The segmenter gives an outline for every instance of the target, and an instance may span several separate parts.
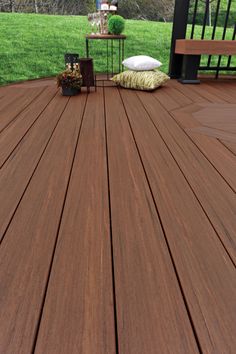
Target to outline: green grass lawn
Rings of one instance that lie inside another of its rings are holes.
[[[14,14],[0,13],[0,85],[9,82],[37,78],[55,75],[64,68],[64,52],[71,52],[79,53],[82,58],[85,54],[85,34],[90,32],[90,28],[86,17],[76,16],[55,16],[28,14]],[[128,36],[125,49],[125,56],[128,57],[134,55],[144,54],[152,56],[158,59],[163,63],[162,70],[168,72],[169,57],[172,25],[169,23],[160,23],[156,22],[127,20],[125,32]],[[106,47],[104,42],[93,41],[91,44],[91,50],[90,55],[94,58],[96,71],[103,72],[106,70]],[[196,27],[196,34],[200,36],[200,28]],[[219,27],[217,34],[220,38],[222,31]],[[228,29],[228,37],[232,36],[232,31]],[[207,32],[209,36],[212,30],[208,28]]]

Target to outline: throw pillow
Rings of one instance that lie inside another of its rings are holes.
[[[123,64],[127,69],[137,71],[146,71],[155,69],[161,66],[162,64],[161,62],[151,57],[143,55],[139,55],[141,56],[134,56],[124,60],[123,63]]]
[[[134,71],[125,71],[119,74],[114,76],[112,79],[115,83],[125,88],[140,90],[150,91],[155,89],[167,82],[169,78],[166,74],[160,71],[156,70],[157,71],[144,71],[140,72]]]

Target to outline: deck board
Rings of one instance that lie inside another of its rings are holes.
[[[161,226],[134,142],[120,97],[117,89],[105,90],[108,143],[108,152],[113,240],[117,311],[117,317],[119,352],[127,354],[142,354],[155,353],[157,346],[162,354],[173,352],[178,353],[188,352],[198,353],[198,351],[181,295]],[[149,301],[143,301],[148,297]]]
[[[35,338],[42,308],[55,245],[57,238],[57,234],[66,193],[80,124],[80,112],[76,113],[73,101],[66,108],[59,122],[55,133],[48,146],[17,211],[1,245],[0,256],[1,261],[0,268],[0,273],[3,296],[1,303],[0,322],[0,333],[1,352],[6,353],[31,353],[34,347]],[[80,98],[80,105],[76,105],[77,110],[80,106],[82,112],[85,95]]]
[[[195,116],[202,117],[204,110],[213,107],[215,112],[212,112],[211,121],[216,120],[216,112],[221,108],[220,116],[220,122],[228,131],[231,129],[224,116],[224,112],[229,106],[224,104],[222,105],[200,104],[195,104],[182,109],[174,110],[170,114],[199,149],[215,168],[223,177],[232,188],[236,191],[236,161],[233,155],[221,141],[222,140],[216,139],[218,137],[215,129],[207,127],[207,121],[203,128],[199,120],[194,117]],[[230,134],[226,132],[219,132],[218,130],[219,137]],[[202,129],[210,132],[202,135]],[[233,106],[230,111],[233,112],[235,108]],[[235,134],[231,134],[231,137],[235,138]],[[204,114],[203,120],[207,118]],[[232,125],[236,127],[236,122]],[[216,125],[215,121],[212,126]]]
[[[43,91],[43,92],[40,96],[36,98],[33,105],[31,105],[21,113],[19,114],[17,119],[10,123],[6,128],[0,135],[0,170],[3,166],[3,165],[16,147],[23,138],[25,136],[32,126],[44,111],[46,107],[50,104],[51,100],[56,94],[57,90],[55,87],[51,88],[50,87]]]
[[[227,346],[227,339],[224,343],[223,338],[232,337],[236,327],[235,315],[236,303],[233,299],[236,295],[236,283],[234,278],[235,268],[221,244],[215,232],[195,197],[190,187],[181,172],[171,153],[166,148],[171,146],[170,139],[162,135],[163,141],[159,134],[162,130],[158,134],[153,128],[152,122],[134,93],[122,90],[124,100],[141,156],[143,161],[166,234],[175,264],[190,311],[203,353],[211,353],[223,352]],[[146,94],[138,94],[147,105],[151,108],[151,99],[147,100]],[[161,109],[155,109],[156,122],[162,119]],[[229,296],[228,300],[219,309],[214,305]],[[230,354],[236,343],[233,339],[227,349]],[[214,302],[209,301],[209,297],[214,298]],[[155,108],[154,100],[152,107]],[[235,282],[234,286],[231,281]]]
[[[223,140],[222,138],[221,141],[223,144],[224,145],[235,155],[236,155],[236,141],[235,143]]]
[[[26,82],[0,88],[0,344],[0,352],[7,354],[62,354],[66,353],[103,354],[170,354],[230,354],[235,352],[236,344],[236,193],[236,119],[235,115],[236,95],[236,82],[232,80],[203,80],[200,86],[182,85],[174,80],[152,93],[144,93],[112,87],[100,88],[88,95],[84,92],[77,97],[65,98],[58,93],[53,79]]]
[[[107,177],[104,115],[103,98],[102,91],[98,90],[97,95],[89,95],[84,116],[82,128],[80,135],[69,188],[56,249],[49,286],[45,303],[36,349],[36,353],[62,354],[67,353],[73,354],[84,353],[111,354],[116,353],[115,328],[113,297],[111,249],[110,238],[110,227],[108,201],[108,188]],[[73,109],[77,110],[77,103]]]
[[[40,160],[50,140],[64,110],[68,102],[68,98],[62,98],[58,95],[49,105],[40,118],[28,133],[21,141],[0,172],[0,183],[2,187],[0,190],[0,205],[5,206],[0,209],[0,240],[2,239],[7,228],[23,195]]]
[[[155,126],[165,141],[169,149],[194,192],[206,213],[216,229],[222,241],[236,264],[236,238],[234,237],[236,228],[236,196],[229,185],[215,169],[210,162],[200,151],[197,147],[187,135],[179,126],[175,121],[170,114],[166,112],[152,96],[145,93],[138,93]],[[218,193],[215,192],[217,189]]]
[[[15,89],[12,89],[5,98],[1,101],[0,122],[0,133],[15,119],[19,116],[20,113],[32,103],[33,103],[34,99],[38,96],[43,92],[43,88],[36,88],[31,90],[19,89],[19,91]]]

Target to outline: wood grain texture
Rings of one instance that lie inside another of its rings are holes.
[[[108,193],[105,136],[105,124],[102,89],[98,89],[98,93],[89,95],[76,155],[69,189],[59,235],[58,244],[55,255],[50,282],[45,304],[35,353],[65,354],[63,353],[106,354],[116,353],[114,308],[113,299],[112,270]],[[74,110],[78,109],[78,102]]]
[[[180,353],[198,353],[197,348],[175,275],[163,233],[139,157],[137,152],[124,109],[117,88],[106,90],[106,105],[110,186],[115,277],[117,308],[117,319],[119,350],[123,354]]]
[[[198,93],[208,100],[210,102],[215,103],[213,104],[226,102],[229,103],[235,103],[235,98],[231,98],[233,97],[227,93],[229,92],[226,90],[218,90],[217,87],[212,84],[209,84],[203,81],[201,81],[201,85],[194,85],[193,90],[194,92]]]
[[[14,151],[14,153],[1,170],[0,177],[0,185],[5,187],[0,189],[0,205],[5,206],[0,209],[0,240],[1,240],[8,225],[27,186],[42,155],[68,101],[68,98],[57,95],[44,112],[40,118],[25,137],[22,140]]]
[[[232,133],[214,128],[206,127],[204,125],[193,130],[189,130],[194,133],[198,133],[202,134],[206,136],[214,137],[221,140],[222,139],[229,142],[236,143],[236,138],[235,133]],[[186,131],[188,131],[187,129]]]
[[[184,176],[180,171],[179,166],[173,158],[173,151],[168,149],[172,145],[170,137],[164,136],[161,127],[162,123],[158,124],[159,133],[155,130],[149,116],[137,96],[134,92],[121,90],[121,92],[136,140],[162,221],[176,267],[190,311],[203,353],[233,353],[236,345],[235,335],[236,321],[235,315],[236,307],[236,287],[235,268],[232,263],[197,200]],[[145,106],[155,108],[155,123],[167,118],[161,110],[156,108],[150,94],[138,94]],[[187,148],[181,155],[189,154]],[[177,134],[176,138],[180,145],[180,139]]]
[[[235,120],[236,84],[234,80],[210,80],[203,77],[200,86],[182,85],[172,79],[163,87],[151,93],[143,93],[110,87],[94,92],[69,99],[57,94],[54,80],[37,80],[0,88],[0,124],[4,128],[0,134],[0,157],[3,165],[0,171],[0,305],[0,354],[69,354],[73,353],[124,354],[234,354],[236,346],[235,332],[236,324],[236,273],[235,269],[236,239],[236,175]]]
[[[171,115],[185,131],[191,139],[197,145],[200,150],[226,180],[232,188],[236,191],[236,163],[235,156],[232,155],[228,149],[224,147],[218,139],[225,138],[230,141],[235,140],[235,135],[234,130],[236,129],[235,110],[236,105],[230,104],[226,104],[223,100],[224,104],[214,103],[216,104],[207,103],[193,104],[183,108],[170,111]],[[156,95],[155,96],[165,109],[169,108],[168,103],[164,102]]]
[[[234,40],[208,40],[186,39],[178,39],[177,41],[176,39],[175,52],[176,54],[199,55],[203,54],[216,55],[235,55],[236,53],[236,41]]]
[[[235,155],[236,155],[236,141],[235,143],[223,140],[222,138],[220,141]]]
[[[220,96],[224,98],[226,102],[235,103],[236,101],[236,91],[234,83],[234,80],[225,80],[227,81],[219,82],[215,82],[215,81],[210,84],[207,82],[206,84],[209,89],[209,86],[211,90],[214,90],[215,95],[216,95]],[[226,97],[228,98],[229,96],[231,99],[231,101],[227,100]]]
[[[206,157],[201,153],[197,147],[169,114],[162,107],[153,96],[143,93],[138,94],[150,116],[154,124],[164,139],[167,143],[170,150],[193,190],[204,209],[220,236],[222,241],[236,264],[236,240],[235,236],[236,224],[236,218],[234,217],[236,213],[236,196],[228,184],[224,181],[222,177],[215,169]],[[195,128],[199,130],[200,128]]]
[[[11,93],[6,96],[6,99],[1,100],[0,111],[0,134],[4,129],[4,128],[8,126],[14,119],[16,119],[19,114],[31,103],[32,103],[35,98],[42,93],[43,89],[41,88],[37,88],[29,90],[21,89],[12,89]]]
[[[1,112],[4,110],[8,112],[9,109],[15,101],[16,105],[18,103],[23,99],[24,101],[25,90],[12,90],[12,88],[10,87],[0,87],[1,100],[0,111]]]
[[[180,91],[173,87],[172,82],[168,82],[165,86],[161,87],[157,90],[153,92],[153,94],[165,107],[168,111],[183,107],[190,105],[193,101],[188,97],[187,97]]]
[[[37,169],[8,230],[0,249],[1,308],[0,317],[0,347],[3,354],[24,354],[32,352],[46,286],[62,210],[69,177],[85,99],[85,95],[81,95],[79,105],[76,101],[71,100],[64,113]]]
[[[179,91],[185,96],[190,99],[191,99],[191,102],[201,103],[205,103],[209,102],[208,99],[203,96],[197,92],[191,89],[195,85],[190,85],[184,84],[186,85],[181,84],[175,80],[171,80],[171,87],[173,87],[177,90]]]
[[[0,170],[4,163],[13,151],[17,145],[24,136],[32,126],[48,105],[56,94],[57,90],[55,87],[50,87],[45,89],[41,95],[35,99],[34,104],[33,104],[26,108],[23,112],[19,114],[18,118],[9,124],[6,128],[0,135]]]

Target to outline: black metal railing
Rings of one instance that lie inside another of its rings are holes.
[[[178,77],[181,70],[182,62],[181,56],[174,53],[176,39],[183,39],[188,38],[192,39],[231,40],[236,40],[236,0],[176,0],[175,7],[173,27],[170,63],[170,74],[172,78]],[[200,71],[214,71],[217,78],[220,72],[236,72],[236,57],[228,56],[205,55],[202,56],[199,68]]]

